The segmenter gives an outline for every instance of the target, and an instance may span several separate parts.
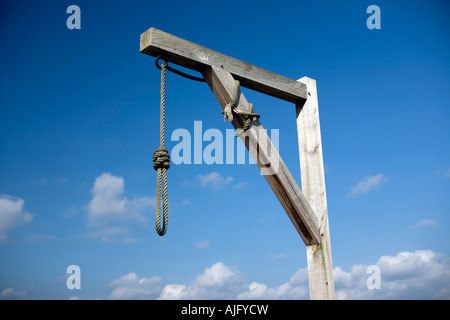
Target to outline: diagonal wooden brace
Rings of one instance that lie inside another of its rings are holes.
[[[256,119],[245,133],[240,136],[250,153],[256,163],[278,199],[306,245],[319,244],[321,240],[317,217],[276,149],[259,121]],[[222,108],[224,108],[233,99],[235,84],[235,80],[231,73],[219,67],[213,65],[202,72],[206,81]],[[249,104],[241,91],[238,101],[238,108],[245,111],[249,111]],[[245,122],[245,118],[236,114],[232,122],[235,129],[238,130],[242,128]]]

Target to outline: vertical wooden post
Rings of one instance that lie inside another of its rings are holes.
[[[299,147],[302,191],[317,216],[321,240],[320,244],[306,245],[308,267],[310,294],[310,299],[315,300],[326,300],[335,299],[330,240],[327,206],[324,170],[320,127],[316,81],[307,77],[303,77],[297,81],[306,84],[308,97],[304,104],[296,104],[298,137]]]

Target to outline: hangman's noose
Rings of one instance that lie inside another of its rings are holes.
[[[164,147],[165,125],[165,73],[166,69],[189,79],[201,82],[205,82],[204,78],[199,78],[169,67],[167,61],[159,65],[159,60],[161,56],[160,54],[156,59],[155,63],[158,68],[161,69],[161,84],[160,139],[160,147],[153,152],[153,166],[157,173],[156,218],[155,224],[158,235],[163,236],[167,232],[168,218],[167,175],[167,171],[170,167],[170,158],[168,150]],[[232,112],[244,116],[246,120],[240,134],[247,131],[250,126],[251,122],[256,120],[261,116],[258,114],[253,112],[253,106],[251,103],[249,112],[238,109],[237,104],[238,97],[240,93],[240,83],[236,79],[233,101],[225,106],[223,113],[225,115],[224,119],[231,122],[233,118]],[[161,192],[162,190],[163,213],[163,225],[161,229]]]
[[[161,105],[160,118],[160,147],[153,152],[153,166],[157,173],[156,217],[155,225],[158,235],[162,236],[167,232],[168,218],[168,207],[167,184],[167,171],[170,167],[170,158],[168,150],[164,147],[165,125],[165,70],[168,62],[164,62],[161,66],[161,100],[160,107]],[[163,219],[163,225],[161,229],[160,217],[161,213],[161,183],[162,185]]]

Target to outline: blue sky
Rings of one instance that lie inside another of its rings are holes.
[[[336,291],[339,298],[450,298],[450,222],[449,83],[450,78],[449,7],[447,1],[259,1],[238,2],[200,1],[112,1],[108,2],[76,0],[51,3],[42,1],[0,2],[1,61],[0,98],[0,299],[82,299],[233,298],[307,299],[306,253],[303,242],[255,165],[173,165],[168,173],[170,210],[168,234],[161,239],[154,230],[155,173],[152,167],[152,153],[159,143],[159,72],[154,66],[154,59],[139,52],[139,36],[151,26],[296,80],[306,75],[317,80]],[[202,121],[203,131],[214,127],[224,134],[232,125],[223,122],[220,106],[207,86],[168,73],[167,77],[166,146],[171,150],[178,142],[169,140],[172,131],[184,127],[193,135],[194,121]],[[247,99],[254,104],[265,128],[279,130],[279,152],[299,184],[300,175],[294,105],[244,88]],[[367,290],[365,267],[375,264],[381,267],[382,290]],[[74,4],[81,8],[81,31],[66,28],[67,6]],[[368,30],[366,8],[373,3],[381,8],[381,30]],[[67,290],[67,266],[80,265],[82,290]]]

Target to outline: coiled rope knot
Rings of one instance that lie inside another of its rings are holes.
[[[242,116],[245,118],[245,122],[241,130],[237,132],[236,137],[240,135],[248,130],[250,126],[252,121],[257,121],[260,117],[259,113],[253,113],[253,104],[249,103],[249,111],[245,111],[238,108],[237,103],[239,98],[240,92],[240,82],[237,80],[235,80],[235,88],[233,97],[232,101],[225,106],[222,112],[224,115],[224,121],[228,121],[232,122],[234,118],[233,116],[233,112]]]
[[[153,154],[153,168],[156,170],[165,168],[167,171],[170,167],[170,156],[168,151],[165,147],[161,147],[157,149],[156,149]]]

